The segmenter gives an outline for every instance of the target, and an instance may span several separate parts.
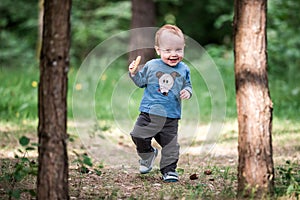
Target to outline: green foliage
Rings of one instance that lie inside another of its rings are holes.
[[[19,1],[17,0],[2,0],[0,6],[0,42],[1,40],[0,49],[0,56],[1,66],[14,67],[26,66],[30,63],[36,63],[36,48],[38,39],[38,2],[34,0]]]
[[[93,166],[92,162],[90,158],[87,154],[80,154],[75,151],[72,152],[76,155],[77,159],[74,160],[74,163],[78,163],[77,164],[79,168],[78,169],[80,173],[88,173],[89,171],[89,169],[88,168]]]
[[[3,82],[0,86],[0,91],[3,96],[0,100],[0,118],[4,121],[21,121],[27,119],[37,119],[37,87],[38,77],[37,68],[31,67],[10,69],[4,68],[0,69],[0,78]],[[102,121],[113,120],[112,105],[111,101],[114,90],[118,86],[118,81],[126,72],[126,60],[121,59],[113,63],[113,67],[109,67],[99,78],[99,84],[95,93],[95,110],[97,118]],[[235,87],[233,61],[233,51],[224,46],[208,45],[206,49],[218,67],[224,83],[226,92],[226,116],[229,118],[236,118]],[[286,96],[281,95],[291,89],[272,72],[269,77],[271,96],[274,103],[274,117],[282,119],[299,120],[299,97],[294,95]],[[197,97],[200,99],[199,104],[201,108],[201,120],[209,119],[211,110],[211,98],[207,93],[207,89],[203,88],[204,83],[197,76],[193,76],[198,78],[193,81],[193,87],[196,92],[201,91]],[[132,94],[129,106],[129,113],[132,118],[136,117],[138,113],[138,105],[142,97],[143,90],[138,90]],[[69,74],[68,102],[72,101],[72,96],[77,69],[71,68]],[[68,115],[69,119],[73,119],[72,104],[68,103]],[[110,127],[104,124],[100,128],[102,131]],[[196,75],[197,71],[192,71],[192,76]],[[124,85],[124,90],[129,90]],[[90,102],[83,102],[89,104]],[[282,107],[284,104],[284,111]]]
[[[270,70],[279,73],[284,73],[288,72],[288,75],[292,76],[295,72],[298,72],[300,68],[299,64],[300,60],[300,54],[299,50],[300,44],[300,37],[298,33],[300,29],[299,27],[300,23],[298,19],[298,12],[300,8],[300,4],[298,1],[288,0],[284,1],[274,0],[269,3],[269,12],[270,14],[268,26],[268,38],[269,44],[268,48],[270,56]],[[287,80],[287,84],[293,84],[294,79]]]
[[[38,30],[38,2],[33,0],[23,1],[2,0],[0,7],[0,37],[1,41],[0,50],[0,78],[1,82],[0,87],[1,98],[0,103],[0,120],[10,120],[37,119],[37,95],[38,71],[36,54]],[[232,22],[233,4],[228,2],[218,2],[211,0],[200,1],[182,0],[156,0],[157,8],[157,24],[160,25],[166,22],[175,23],[183,29],[185,34],[196,40],[205,47],[218,66],[225,84],[227,100],[227,117],[236,117],[232,40]],[[298,12],[300,5],[299,1],[287,0],[268,1],[268,44],[269,78],[270,93],[274,104],[274,116],[285,119],[299,119],[300,105],[300,87],[298,83],[299,77],[300,55],[299,51],[300,43]],[[68,102],[71,101],[74,80],[77,68],[85,57],[95,46],[115,33],[130,29],[131,1],[109,0],[91,0],[83,1],[73,0],[71,20],[72,26],[71,64],[73,65],[69,73],[69,83]],[[116,63],[117,67],[105,72],[110,81],[100,81],[96,93],[96,106],[98,119],[113,119],[111,112],[111,102],[108,102],[117,81],[125,71],[126,60]],[[206,98],[204,93],[203,99],[200,103],[203,113],[209,116],[211,104],[210,99]],[[141,94],[137,92],[132,95],[138,104]],[[137,110],[135,106],[135,110],[131,109],[130,114],[135,117]],[[68,116],[73,117],[69,102]]]
[[[235,90],[235,86],[234,67],[233,52],[231,48],[228,48],[224,46],[212,45],[208,45],[207,44],[206,49],[209,55],[211,56],[218,68],[222,77],[223,82],[225,87],[226,95],[226,116],[230,118],[235,118],[236,116],[236,109]]]
[[[98,1],[91,0],[87,1],[74,0],[73,3],[71,19],[72,23],[72,47],[71,51],[74,64],[79,65],[91,50],[94,48],[104,40],[108,38],[114,34],[129,28],[131,13],[130,11],[131,7],[130,1],[108,1],[104,0]]]
[[[72,162],[75,163],[76,163],[78,167],[78,171],[82,174],[85,174],[91,172],[92,169],[99,177],[102,174],[101,169],[104,167],[102,166],[104,165],[100,164],[96,167],[95,168],[92,159],[85,153],[80,154],[75,151],[72,152],[76,155],[76,159]]]
[[[8,120],[37,119],[37,91],[38,73],[38,69],[31,66],[27,66],[27,68],[23,67],[15,68],[0,68],[0,78],[1,82],[0,87],[0,92],[1,96],[0,103],[0,118],[5,121]]]
[[[16,186],[20,184],[24,181],[24,180],[29,178],[36,177],[38,172],[38,166],[35,160],[29,159],[28,154],[29,150],[30,151],[36,150],[36,144],[34,143],[30,143],[30,139],[25,136],[23,136],[19,138],[19,143],[21,146],[21,148],[18,148],[16,153],[15,156],[15,161],[13,162],[13,166],[10,168],[6,166],[4,166],[8,163],[3,163],[2,167],[1,165],[1,170],[5,170],[6,171],[1,171],[0,182],[1,184],[6,185],[7,185],[7,194],[10,200],[12,198],[16,199],[20,199],[22,194],[23,193],[27,193],[31,195],[32,197],[36,196],[35,189],[29,189],[24,187]]]
[[[231,25],[232,21],[233,3],[226,1],[202,0],[203,1],[185,0],[157,0],[158,17],[158,26],[161,26],[162,24],[169,23],[178,25],[183,30],[185,34],[199,42],[201,45],[214,44],[223,44],[230,45],[231,38],[232,34],[232,29]]]
[[[296,109],[295,114],[300,112],[300,87],[299,82],[300,74],[298,73],[300,69],[300,54],[299,50],[300,46],[300,37],[299,33],[300,29],[299,13],[300,6],[300,2],[292,0],[273,0],[269,2],[268,8],[269,12],[268,19],[268,46],[269,68],[270,76],[271,96],[277,96],[273,99],[274,105],[279,109],[274,109],[274,112],[278,115],[282,116],[286,115],[285,118],[296,117],[290,115],[292,109]]]
[[[24,67],[12,68],[0,67],[0,78],[1,82],[0,87],[0,93],[2,96],[0,100],[0,119],[3,121],[14,121],[18,122],[20,121],[29,119],[30,120],[37,119],[38,115],[38,92],[39,70],[37,67],[29,65],[30,66]],[[77,70],[76,72],[72,67],[69,72],[69,84],[68,101],[71,102],[73,85],[72,84],[75,78]],[[68,111],[69,116],[72,117],[72,112],[71,107]],[[68,104],[70,108],[71,104]]]
[[[73,152],[77,158],[72,162],[77,165],[78,169],[76,170],[80,173],[79,182],[78,189],[79,187],[78,194],[76,195],[80,196],[81,191],[81,187],[82,189],[84,183],[83,182],[84,176],[86,176],[86,174],[93,173],[94,173],[98,176],[101,176],[102,172],[101,169],[103,168],[103,164],[100,164],[96,167],[94,167],[94,164],[92,160],[88,155],[87,153],[79,153],[74,150]]]
[[[278,196],[287,195],[292,198],[296,198],[299,199],[300,195],[300,168],[299,163],[292,163],[292,162],[288,160],[283,166],[279,166],[276,168],[277,174],[275,181],[277,186],[276,188],[276,192]]]
[[[83,1],[75,0],[72,3],[71,24],[71,37],[72,42],[71,55],[71,65],[79,65],[88,53],[97,45],[105,39],[116,33],[129,28],[131,14],[130,10],[131,8],[130,1],[117,0],[113,1],[103,0],[98,1],[92,0]],[[15,0],[2,0],[0,6],[0,39],[1,43],[0,48],[0,55],[1,67],[13,67],[28,66],[28,63],[37,64],[38,59],[39,43],[38,36],[39,30],[39,26],[38,22],[39,18],[39,2],[34,0],[19,1]]]
[[[19,142],[23,147],[28,145],[30,141],[30,139],[25,136],[22,136],[19,140]]]

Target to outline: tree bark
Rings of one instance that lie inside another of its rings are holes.
[[[154,27],[155,25],[156,17],[155,8],[155,4],[153,0],[131,0],[132,6],[132,8],[131,29],[145,27]],[[153,49],[137,49],[129,53],[129,63],[133,60],[139,55],[141,56],[141,64],[155,57],[154,44],[153,45]],[[148,35],[143,33],[142,31],[138,32],[134,32],[130,37],[130,45],[132,50],[133,48],[138,45],[134,45],[137,43],[141,43],[140,44],[147,41],[149,39],[145,38]],[[154,42],[154,37],[153,40]]]
[[[274,186],[274,171],[272,153],[272,103],[269,93],[267,73],[267,51],[266,20],[267,0],[235,0],[234,33],[235,74],[236,84],[236,95],[239,133],[238,140],[238,151],[239,155],[238,174],[238,197],[248,197],[252,195],[259,198],[267,194],[272,194]]]
[[[45,200],[64,199],[69,199],[68,186],[68,173],[67,136],[67,77],[69,66],[70,32],[70,20],[71,0],[44,0],[43,35],[42,46],[40,56],[40,77],[38,97],[38,110],[39,120],[38,129],[39,145],[38,152],[39,150],[38,162],[39,164],[37,182],[37,199]]]

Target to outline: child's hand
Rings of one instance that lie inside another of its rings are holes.
[[[140,64],[141,56],[139,56],[135,59],[137,60],[132,61],[132,62],[129,66],[129,71],[131,75],[132,76],[133,76],[137,73],[139,62]]]
[[[180,98],[183,99],[189,99],[191,95],[189,91],[188,93],[188,91],[184,89],[180,91]]]

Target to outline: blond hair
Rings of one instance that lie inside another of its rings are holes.
[[[164,31],[167,31],[174,34],[178,36],[184,40],[184,36],[181,30],[181,29],[174,25],[167,24],[163,26],[156,32],[155,39],[155,46],[159,46],[159,39],[161,35]]]

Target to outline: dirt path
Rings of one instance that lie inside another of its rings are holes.
[[[159,161],[160,157],[157,158],[152,172],[146,175],[140,175],[138,172],[138,158],[136,154],[135,148],[129,137],[116,129],[111,129],[101,132],[97,131],[85,138],[77,135],[73,128],[70,129],[71,139],[68,146],[69,152],[70,176],[69,180],[70,186],[70,195],[71,199],[184,199],[195,199],[200,197],[210,199],[234,199],[236,187],[236,179],[238,159],[237,144],[237,123],[226,123],[223,128],[222,131],[213,142],[209,143],[205,134],[192,134],[191,140],[188,135],[180,138],[181,152],[180,160],[178,164],[178,171],[180,175],[180,182],[173,184],[166,184],[161,181],[161,176],[159,170]],[[275,127],[273,138],[273,157],[275,166],[283,165],[288,159],[292,162],[298,162],[300,159],[300,136],[298,128]],[[17,136],[10,135],[8,128],[6,132],[0,131],[6,135],[2,140],[0,154],[1,159],[0,161],[1,169],[12,170],[17,143]],[[81,173],[79,169],[80,165],[76,159],[81,159],[78,155],[86,154],[92,158],[93,162],[93,167],[89,167],[89,173]],[[35,189],[35,176],[19,182],[15,187],[20,188]],[[6,191],[11,185],[2,181],[0,185],[0,198],[6,199],[8,197]],[[198,133],[203,133],[209,128],[204,125],[197,129],[191,128]],[[31,132],[24,132],[32,141],[36,141],[35,133]],[[27,156],[34,160],[38,153],[34,151],[27,155]],[[33,198],[29,195],[24,193],[21,199],[28,199]],[[9,140],[12,144],[6,145]],[[207,174],[206,171],[211,171],[211,174]],[[4,171],[0,172],[3,176]],[[158,148],[157,144],[153,144]]]

